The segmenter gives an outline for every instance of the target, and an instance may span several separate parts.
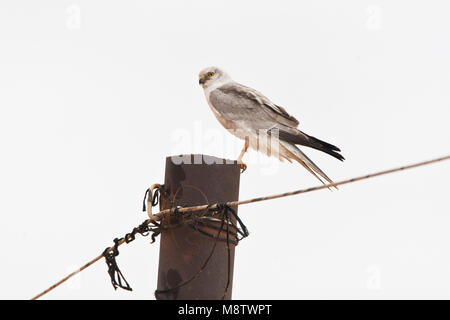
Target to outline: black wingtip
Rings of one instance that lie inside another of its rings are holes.
[[[331,152],[333,153],[328,153],[337,159],[341,161],[344,161],[345,160],[344,156],[343,156],[340,154],[336,152]]]
[[[330,151],[334,151],[341,152],[340,148],[332,144],[331,144],[319,139],[312,136],[307,136],[313,141],[318,143],[323,147],[330,150]]]
[[[309,138],[313,141],[319,145],[320,146],[312,146],[332,156],[341,161],[344,161],[345,159],[339,152],[341,152],[340,148],[324,141],[308,135]]]

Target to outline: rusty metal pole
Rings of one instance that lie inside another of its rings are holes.
[[[182,155],[177,157],[166,157],[165,188],[176,206],[191,206],[204,204],[238,200],[239,196],[240,167],[236,162],[204,155]],[[160,253],[157,290],[164,290],[173,288],[189,279],[199,271],[211,252],[215,239],[204,235],[188,226],[183,226],[162,231],[160,241]],[[226,242],[217,241],[215,250],[205,269],[193,280],[181,287],[166,293],[159,293],[156,298],[162,300],[172,300],[221,299],[226,287],[228,276],[228,251]],[[230,276],[230,283],[225,299],[231,301],[235,246],[230,242],[231,253]],[[175,224],[183,219],[175,215],[162,220],[162,225]],[[162,196],[160,206],[162,210],[170,208],[172,204]],[[219,231],[210,228],[209,232],[216,235]]]

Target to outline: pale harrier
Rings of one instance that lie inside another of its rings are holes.
[[[318,174],[328,182],[332,183],[331,179],[306,156],[296,145],[307,146],[324,152],[342,161],[344,157],[338,153],[340,149],[333,145],[308,135],[297,129],[299,122],[282,107],[276,105],[258,91],[235,82],[223,71],[216,67],[208,67],[199,73],[199,83],[203,88],[208,103],[219,122],[229,131],[237,137],[245,140],[244,147],[237,160],[245,171],[246,166],[242,162],[242,157],[249,147],[269,155],[276,156],[279,160],[287,159],[290,163],[292,159],[296,160],[318,179],[324,183]],[[278,136],[276,153],[273,147],[273,136]],[[262,147],[261,141],[272,141],[267,143]]]

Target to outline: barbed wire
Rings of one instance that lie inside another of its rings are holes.
[[[148,204],[149,219],[145,220],[139,227],[152,224],[156,227],[150,230],[158,234],[161,230],[161,225],[156,223],[166,215],[173,214],[181,214],[204,211],[220,211],[221,208],[230,207],[271,200],[296,195],[343,185],[380,176],[427,165],[443,161],[450,159],[450,155],[441,157],[387,170],[377,172],[324,185],[313,187],[262,197],[239,201],[231,201],[223,203],[185,207],[177,207],[173,206],[169,209],[163,210],[153,215],[150,208],[158,203],[158,192],[153,190],[159,190],[158,185],[155,185],[146,192]],[[110,253],[116,251],[119,246],[126,242],[127,236],[123,238],[115,240],[115,245],[104,250],[104,252],[81,267],[60,280],[56,283],[32,298],[31,300],[36,300],[54,289],[72,277],[79,273]],[[225,297],[229,284],[229,278],[224,295]],[[229,218],[223,217],[227,222],[227,229]],[[242,231],[248,235],[246,228]],[[226,243],[229,247],[229,238]],[[222,231],[223,225],[218,234]],[[154,240],[154,233],[151,238]],[[145,199],[144,201],[144,211],[145,209]],[[226,236],[229,237],[228,231]]]

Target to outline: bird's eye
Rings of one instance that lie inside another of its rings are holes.
[[[208,75],[209,77],[213,77],[214,76],[214,72],[209,72]]]

